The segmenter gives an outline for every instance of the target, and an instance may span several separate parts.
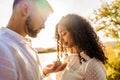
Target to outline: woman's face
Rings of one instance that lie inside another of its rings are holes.
[[[58,28],[59,42],[66,48],[72,48],[76,45],[75,44],[72,37],[70,33],[66,28],[67,27],[61,26],[59,24]]]

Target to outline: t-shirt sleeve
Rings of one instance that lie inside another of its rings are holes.
[[[98,61],[95,59],[94,59],[90,61],[87,67],[85,75],[85,80],[107,80],[106,77],[106,73],[104,65],[99,61]]]
[[[17,73],[16,75],[17,71],[16,73],[16,68],[12,57],[10,51],[10,50],[7,46],[3,45],[0,43],[0,80],[17,80]]]

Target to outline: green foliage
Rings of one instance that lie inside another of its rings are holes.
[[[107,70],[107,79],[110,80],[119,80],[120,78],[120,59],[112,59],[114,60],[110,62],[110,60],[108,64],[106,64]]]
[[[93,14],[94,14],[92,19],[90,20],[95,24],[96,24],[97,29],[95,30],[98,31],[103,30],[105,34],[105,36],[113,38],[120,38],[120,0],[113,0],[112,2],[108,4],[109,3],[105,3],[97,10],[95,10]]]
[[[116,39],[116,41],[120,41],[119,39],[120,37],[120,0],[114,0],[110,3],[103,3],[103,4],[99,9],[95,10],[92,17],[91,18],[92,23],[95,25],[96,29],[96,31],[103,31],[106,37],[110,37]],[[107,72],[107,79],[110,80],[120,80],[120,42],[115,43],[115,46],[107,46],[107,50],[106,48],[108,55],[107,53],[108,59],[108,63],[106,64]]]
[[[113,46],[109,47],[107,47],[107,53],[110,53],[106,56],[108,56],[108,63],[106,64],[107,72],[107,79],[110,80],[120,80],[120,57],[119,59],[120,55],[120,44],[118,41],[114,47]]]

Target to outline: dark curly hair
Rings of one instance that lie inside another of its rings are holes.
[[[59,44],[59,37],[57,29],[59,25],[66,27],[66,29],[70,32],[71,36],[73,39],[75,43],[78,47],[78,49],[83,51],[87,55],[92,58],[95,57],[95,58],[100,60],[103,63],[105,63],[107,59],[105,56],[103,49],[104,46],[100,43],[99,38],[95,32],[93,28],[87,20],[80,16],[75,14],[69,14],[63,17],[62,18],[56,26],[55,37],[57,40],[57,47],[58,57],[61,51],[62,52],[66,52],[66,50],[63,46]],[[81,57],[79,53],[78,57],[79,55],[79,57],[81,61]]]

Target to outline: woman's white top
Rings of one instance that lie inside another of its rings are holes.
[[[68,63],[66,69],[64,71],[60,72],[59,72],[55,75],[57,75],[56,79],[57,78],[56,80],[107,80],[106,77],[106,71],[104,66],[103,63],[95,58],[91,58],[83,53],[80,53],[83,58],[87,60],[85,63],[83,60],[81,65],[79,59],[78,54],[70,54],[66,57],[64,58],[64,62],[67,62]]]

